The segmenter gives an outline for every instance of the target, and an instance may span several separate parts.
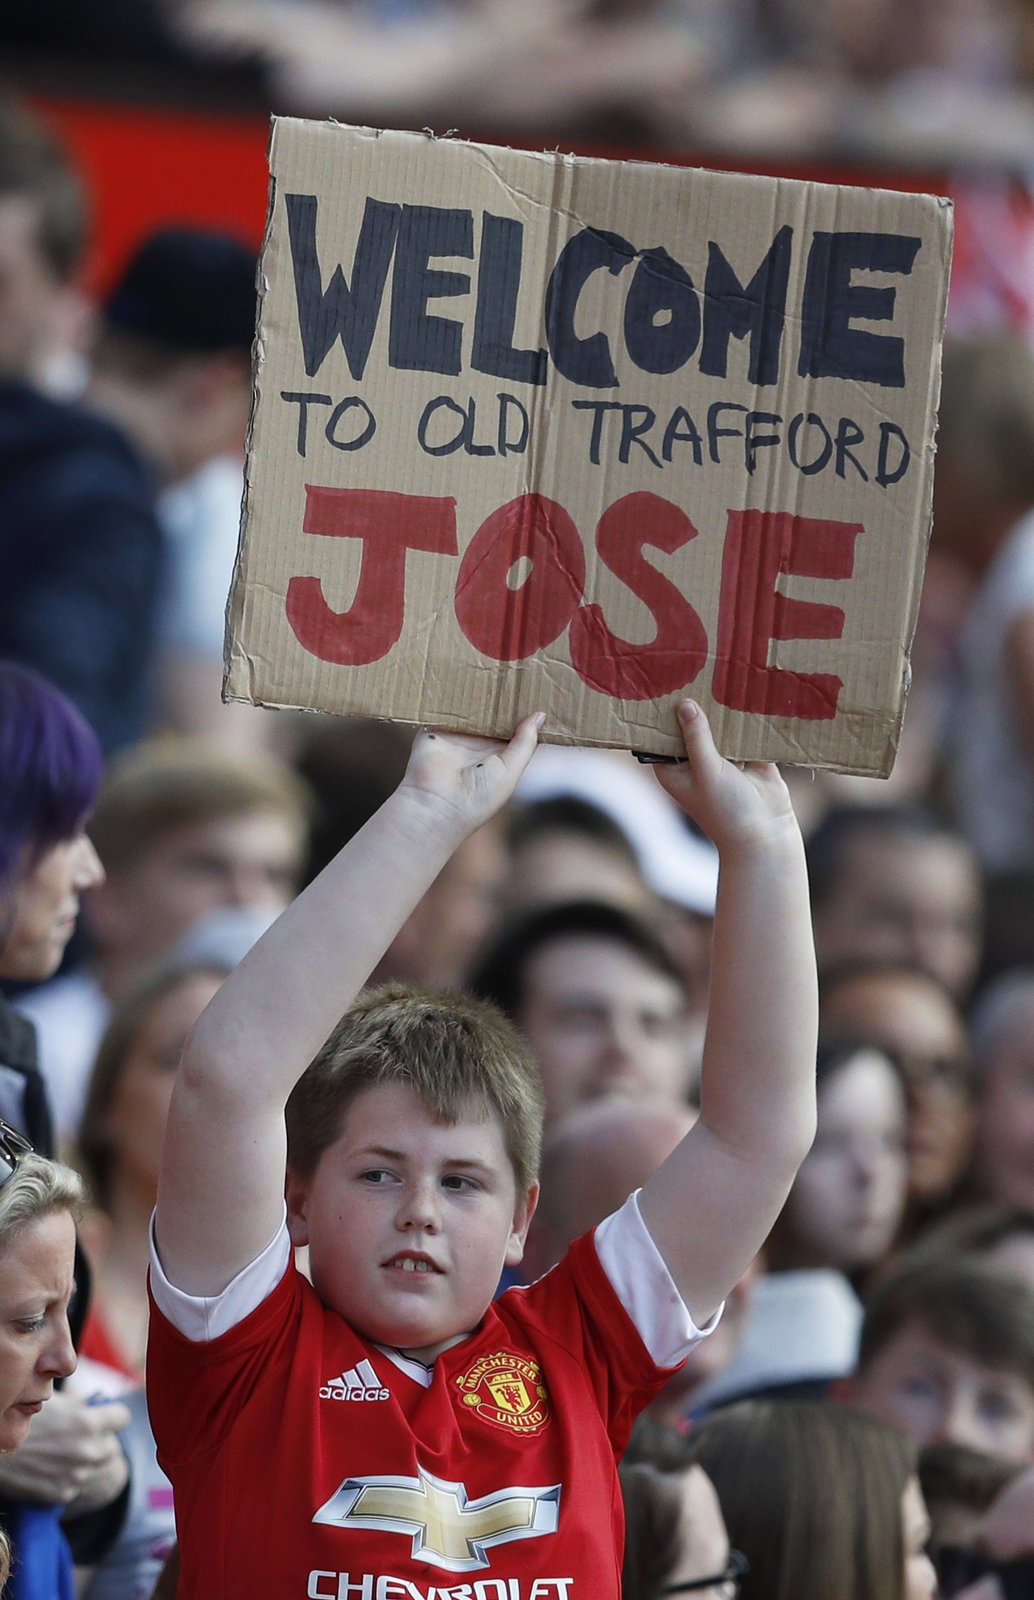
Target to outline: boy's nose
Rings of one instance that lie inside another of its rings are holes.
[[[440,1211],[436,1186],[430,1183],[406,1185],[401,1196],[397,1220],[399,1227],[435,1233],[440,1225]]]

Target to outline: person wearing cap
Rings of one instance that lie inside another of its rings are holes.
[[[155,720],[186,732],[212,733],[249,743],[263,740],[266,719],[251,707],[224,707],[220,700],[225,605],[237,546],[243,485],[243,449],[250,405],[252,344],[256,319],[256,252],[227,233],[176,225],[158,230],[141,242],[102,306],[99,334],[93,351],[89,403],[128,433],[160,482],[159,513],[168,538],[168,566],[158,616],[160,647]]]

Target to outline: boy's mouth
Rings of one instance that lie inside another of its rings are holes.
[[[406,1272],[436,1274],[442,1270],[430,1257],[406,1252],[392,1257],[384,1264],[388,1267],[401,1269]]]

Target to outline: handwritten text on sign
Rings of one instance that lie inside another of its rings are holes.
[[[741,717],[835,723],[844,699],[863,704],[850,670],[872,677],[852,616],[891,567],[896,617],[873,642],[873,654],[898,641],[887,682],[871,686],[883,732],[900,714],[900,688],[928,518],[930,449],[947,232],[932,200],[796,185],[585,162],[587,197],[598,177],[608,202],[599,209],[533,194],[545,159],[492,151],[492,177],[474,148],[393,136],[385,165],[370,135],[351,146],[344,188],[328,179],[328,142],[309,173],[303,156],[284,162],[266,254],[268,326],[253,449],[251,511],[277,457],[282,541],[294,553],[278,581],[289,635],[319,667],[302,703],[329,704],[327,665],[349,673],[348,708],[401,714],[386,675],[408,652],[421,651],[445,726],[471,716],[471,692],[503,722],[537,696],[526,674],[499,700],[506,668],[545,664],[551,685],[579,685],[569,731],[589,742],[630,742],[617,728],[634,704],[669,701],[688,688]],[[477,201],[514,162],[513,211]],[[678,211],[690,181],[705,188],[693,225]]]

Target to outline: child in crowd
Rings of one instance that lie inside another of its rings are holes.
[[[1034,1463],[1034,1291],[1023,1281],[971,1256],[938,1255],[919,1246],[874,1284],[866,1305],[856,1373],[847,1383],[843,1394],[859,1407],[906,1430],[920,1447],[953,1443],[1019,1463]]]
[[[620,1590],[621,1504],[615,1464],[633,1420],[707,1328],[764,1239],[814,1133],[815,978],[801,837],[777,770],[722,760],[699,708],[685,701],[678,711],[688,760],[663,772],[662,782],[717,845],[723,862],[700,1118],[648,1184],[535,1284],[491,1300],[503,1266],[518,1262],[535,1204],[541,1096],[534,1067],[508,1023],[483,1002],[392,987],[365,995],[340,1019],[405,917],[456,848],[506,801],[533,752],[542,717],[525,717],[509,743],[421,732],[401,787],[240,963],[208,1006],[188,1041],[173,1094],[154,1227],[148,1389],[160,1458],[175,1486],[182,1565],[179,1600],[238,1600],[258,1594],[296,1600],[616,1600]],[[291,1266],[291,1244],[309,1246],[311,1284]]]

